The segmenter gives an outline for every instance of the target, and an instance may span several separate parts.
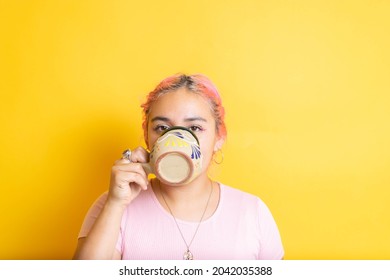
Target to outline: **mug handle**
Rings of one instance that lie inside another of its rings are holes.
[[[151,163],[141,163],[141,164],[147,175],[151,174],[155,174],[154,173],[150,164]]]

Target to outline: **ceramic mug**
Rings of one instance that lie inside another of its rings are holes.
[[[146,172],[155,174],[158,179],[162,182],[171,185],[175,185],[186,184],[190,182],[199,175],[202,169],[202,155],[200,150],[199,141],[193,132],[184,127],[174,126],[164,132],[157,140],[153,146],[150,155],[150,159],[149,163],[143,165]]]

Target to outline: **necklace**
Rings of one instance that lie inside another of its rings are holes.
[[[160,182],[158,181],[160,193],[170,213],[173,218],[182,238],[185,244],[187,249],[184,253],[183,258],[185,260],[194,260],[193,255],[191,251],[190,252],[190,247],[197,233],[201,223],[203,219],[209,204],[212,195],[213,189],[212,180],[211,183],[211,187],[209,196],[204,210],[201,217],[194,234],[189,244],[187,243],[175,217],[164,196],[163,191],[162,193]]]

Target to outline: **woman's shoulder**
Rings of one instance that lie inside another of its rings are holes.
[[[265,204],[261,198],[255,195],[240,189],[233,187],[220,183],[221,195],[221,200],[223,200],[227,205],[231,206],[235,205],[239,206],[243,206],[244,205],[246,209],[252,208],[253,207],[258,209],[259,208],[267,208],[266,204]]]
[[[220,184],[221,188],[221,201],[223,201],[224,209],[230,209],[236,211],[240,213],[250,213],[254,214],[258,218],[259,218],[263,221],[273,221],[272,215],[270,209],[263,200],[259,197],[255,195],[236,188],[232,187],[222,184]]]
[[[257,202],[255,201],[262,200],[257,196],[255,195],[237,188],[233,187],[220,183],[219,183],[221,190],[221,195],[225,198],[237,200],[243,200]]]

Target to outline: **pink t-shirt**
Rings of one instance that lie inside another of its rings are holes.
[[[240,259],[244,260],[257,259],[283,259],[284,252],[278,228],[268,208],[258,197],[230,187],[220,184],[220,199],[217,209],[211,217],[202,222],[190,248],[195,259],[211,260],[216,259]],[[137,198],[130,203],[126,209],[122,218],[121,227],[116,248],[121,252],[122,259],[145,260],[156,260],[183,259],[183,255],[186,250],[186,246],[171,214],[162,207],[151,188],[146,191],[141,192]],[[105,192],[95,203],[88,212],[78,238],[87,236],[90,229],[101,210],[107,197]],[[187,243],[190,242],[196,230],[198,223],[183,221],[176,219]]]

